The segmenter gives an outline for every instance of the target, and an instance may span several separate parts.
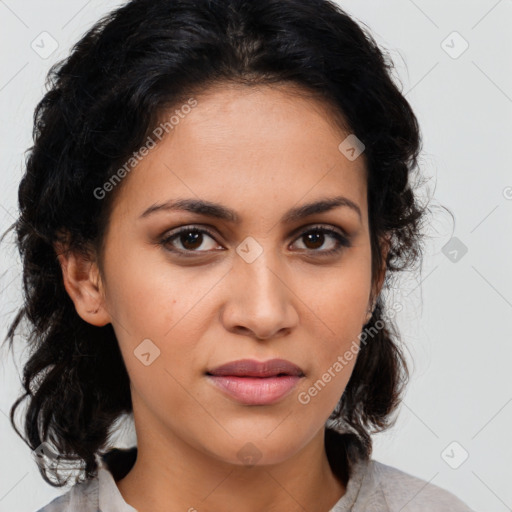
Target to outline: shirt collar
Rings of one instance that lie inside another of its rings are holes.
[[[96,459],[98,463],[98,480],[99,490],[98,494],[99,500],[99,510],[102,512],[138,512],[135,508],[125,502],[125,501],[117,486],[113,476],[109,470],[108,467],[101,457],[97,455]]]

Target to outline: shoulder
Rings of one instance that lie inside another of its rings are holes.
[[[115,485],[115,481],[124,477],[132,467],[137,455],[137,446],[129,448],[114,448],[106,453],[95,455],[98,471],[95,477],[76,484],[64,494],[54,499],[36,512],[98,512],[100,508],[100,500],[102,507],[109,505],[109,509],[118,510],[124,506],[123,510],[132,511],[133,509],[125,504]]]
[[[76,484],[65,493],[57,497],[36,512],[98,512],[99,508],[98,485],[98,477]]]
[[[69,490],[67,493],[57,497],[47,504],[35,512],[60,512],[64,511],[69,510],[69,506],[70,502],[69,497]]]
[[[462,501],[450,492],[438,486],[396,468],[371,459],[368,463],[367,472],[362,490],[362,498],[366,494],[368,502],[366,510],[372,510],[369,502],[375,505],[379,502],[380,507],[373,510],[383,510],[391,512],[399,511],[406,512],[425,512],[433,510],[437,512],[474,512]],[[384,503],[387,508],[381,508]]]

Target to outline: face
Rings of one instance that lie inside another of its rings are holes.
[[[366,177],[363,156],[349,161],[337,147],[349,135],[334,126],[321,103],[294,95],[289,89],[258,86],[244,89],[218,88],[196,97],[197,105],[152,149],[124,179],[112,211],[103,253],[101,286],[103,309],[113,325],[129,375],[138,437],[151,431],[151,436],[179,440],[209,456],[238,465],[251,442],[262,464],[276,464],[297,452],[323,428],[349,380],[356,359],[343,356],[358,346],[358,336],[367,318],[371,287],[371,253],[367,213]],[[301,377],[274,377],[266,386],[254,378],[213,378],[206,373],[226,363],[243,359],[266,361],[276,358],[287,360],[302,369]],[[338,205],[318,212],[300,210],[304,205],[343,197]],[[216,208],[193,208],[197,200],[215,204]],[[178,201],[187,199],[189,208],[171,208]],[[222,382],[239,393],[232,394],[221,387]],[[216,216],[221,209],[232,214]]]

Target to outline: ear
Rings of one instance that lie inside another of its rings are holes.
[[[105,306],[104,293],[99,270],[95,261],[78,251],[65,250],[63,245],[57,241],[54,247],[61,267],[64,286],[73,303],[78,314],[82,319],[90,324],[97,326],[103,326],[111,322],[110,316]]]
[[[387,266],[386,262],[388,253],[389,253],[391,236],[390,234],[386,234],[380,241],[380,247],[382,256],[381,261],[382,261],[382,265],[376,277],[372,287],[372,291],[370,297],[368,305],[368,313],[366,317],[365,322],[366,324],[371,318],[373,313],[373,309],[378,296],[382,288],[385,278]]]
[[[382,265],[376,280],[373,297],[376,298],[379,294],[382,288],[386,274],[387,264],[386,262],[388,253],[389,253],[391,236],[390,234],[386,234],[381,240],[380,246],[382,255],[381,262],[382,260]]]

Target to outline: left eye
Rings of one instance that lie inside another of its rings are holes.
[[[319,252],[325,254],[332,254],[338,252],[344,247],[350,246],[349,240],[342,234],[334,230],[322,227],[316,227],[302,233],[298,239],[299,240],[305,240],[305,244],[310,245],[305,247],[305,251],[309,249],[315,252]],[[330,243],[330,247],[322,250],[317,249],[325,244],[326,235],[334,241]]]

